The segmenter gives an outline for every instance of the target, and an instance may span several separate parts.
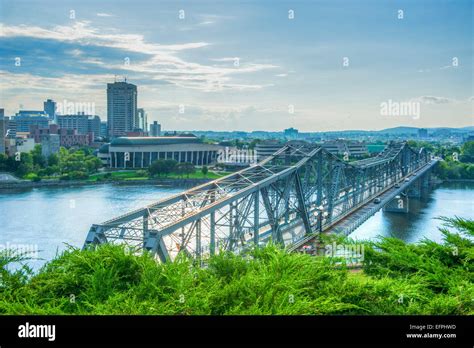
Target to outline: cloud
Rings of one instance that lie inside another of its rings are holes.
[[[417,98],[415,98],[415,100],[425,104],[447,104],[455,102],[455,100],[448,98],[444,97],[430,96],[421,96]]]
[[[235,62],[236,60],[240,60],[240,58],[238,57],[226,57],[222,58],[217,58],[211,59],[211,61],[220,62]]]
[[[114,17],[114,15],[106,13],[97,13],[96,15],[99,17]]]
[[[264,70],[278,68],[274,65],[248,62],[240,63],[238,67],[232,66],[228,67],[202,64],[182,59],[179,55],[183,51],[198,49],[212,45],[206,42],[193,42],[162,45],[157,43],[148,42],[141,34],[123,34],[114,29],[99,29],[94,27],[87,21],[79,21],[70,26],[56,26],[50,30],[36,26],[9,26],[0,24],[0,37],[26,37],[41,40],[51,40],[79,45],[77,49],[70,50],[66,53],[75,57],[85,56],[85,51],[89,48],[102,49],[116,49],[124,51],[124,54],[137,54],[142,58],[130,59],[130,64],[120,64],[109,61],[106,65],[101,57],[87,58],[77,61],[90,67],[91,64],[113,71],[113,74],[135,74],[150,81],[162,81],[174,84],[179,87],[195,89],[207,92],[211,91],[232,90],[250,90],[261,89],[272,85],[268,84],[233,82],[231,77],[237,74],[249,74]],[[224,62],[234,61],[234,58],[218,58],[212,61]]]

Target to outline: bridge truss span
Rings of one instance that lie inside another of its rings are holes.
[[[105,222],[91,226],[84,245],[107,243],[125,243],[135,248],[153,251],[163,262],[175,258],[178,253],[185,253],[197,258],[203,258],[223,250],[238,252],[254,244],[262,244],[270,240],[287,245],[324,229],[342,219],[348,214],[430,161],[428,153],[424,150],[415,151],[405,143],[392,143],[376,157],[354,162],[345,162],[322,148],[311,144],[289,143],[273,155],[250,167],[188,190]]]

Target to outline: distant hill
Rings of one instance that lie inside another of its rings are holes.
[[[378,131],[380,133],[401,134],[416,134],[421,127],[420,128],[414,127],[406,127],[403,126],[399,127],[389,128]],[[433,131],[445,130],[456,131],[463,131],[461,132],[470,131],[474,131],[474,126],[470,126],[466,127],[457,128],[445,127],[441,127],[427,128],[428,130]]]

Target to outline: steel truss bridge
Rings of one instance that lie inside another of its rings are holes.
[[[322,231],[329,231],[368,206],[372,207],[362,218],[374,213],[403,190],[400,183],[407,187],[416,181],[408,182],[406,178],[418,173],[421,178],[436,163],[424,149],[414,150],[403,142],[390,144],[378,156],[354,162],[347,162],[313,144],[288,144],[271,156],[252,166],[224,177],[196,187],[102,223],[93,225],[88,233],[84,246],[111,242],[124,243],[138,250],[148,250],[156,254],[162,262],[175,258],[178,253],[185,253],[197,259],[202,259],[224,250],[238,253],[254,244],[261,245],[271,240],[275,243],[281,243],[293,251]],[[373,199],[380,196],[385,198],[383,204],[374,204]],[[359,222],[353,220],[351,227]]]

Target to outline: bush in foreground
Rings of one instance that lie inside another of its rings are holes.
[[[365,244],[364,271],[356,271],[335,265],[335,259],[286,252],[273,245],[251,251],[241,256],[225,253],[209,258],[206,267],[200,268],[183,255],[172,263],[158,264],[150,254],[132,255],[119,246],[107,245],[85,251],[70,249],[44,266],[38,273],[34,274],[26,267],[11,271],[8,265],[19,260],[4,253],[0,259],[0,313],[7,314],[147,314],[184,315],[271,314],[289,315],[296,314],[473,314],[473,249],[474,221],[450,219],[445,222],[460,233],[454,233],[444,229],[445,245],[440,245],[427,240],[412,246],[395,239],[387,238]]]

